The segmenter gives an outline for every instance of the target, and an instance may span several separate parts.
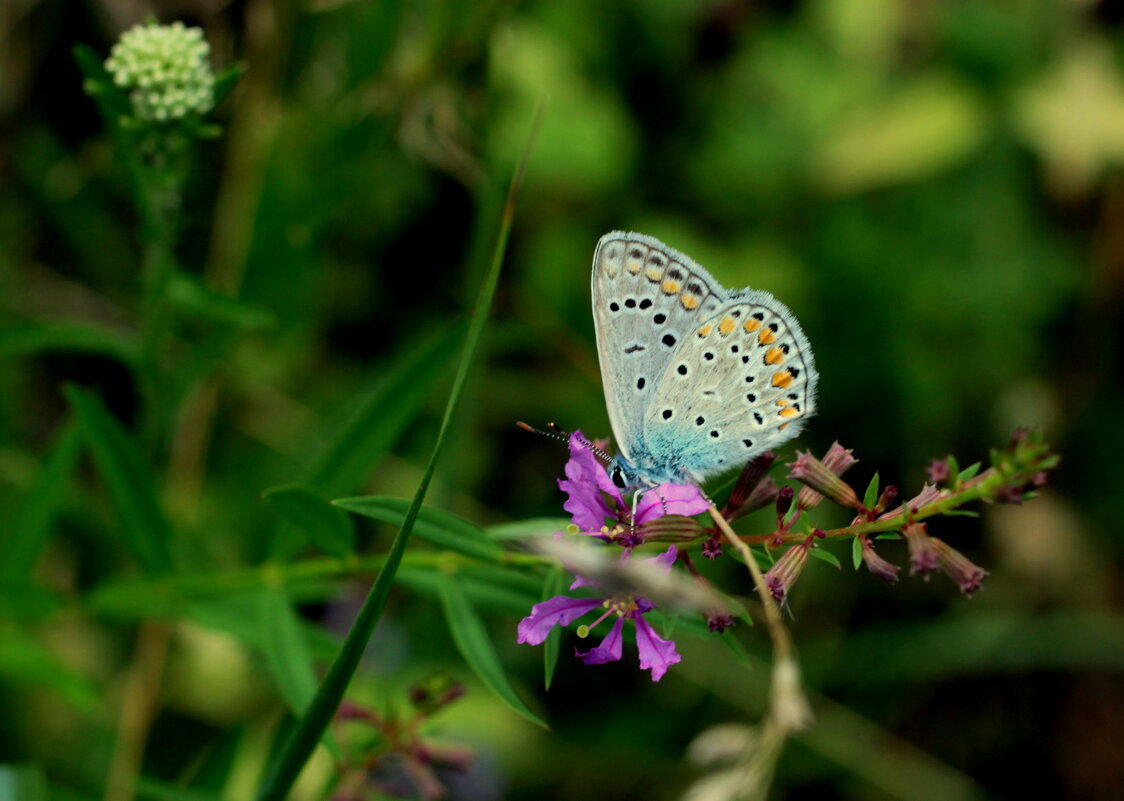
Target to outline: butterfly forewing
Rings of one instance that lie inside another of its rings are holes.
[[[648,236],[615,231],[602,237],[595,253],[592,280],[593,305],[603,382],[611,422],[619,450],[628,459],[644,461],[649,453],[642,426],[658,385],[671,359],[691,331],[697,329],[700,320],[709,317],[728,303],[725,291],[695,262]]]

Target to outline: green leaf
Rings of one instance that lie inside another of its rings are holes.
[[[510,685],[483,623],[471,605],[460,583],[460,576],[448,575],[442,585],[442,599],[446,620],[456,646],[468,665],[486,686],[511,709],[526,719],[547,729],[546,723],[529,710]]]
[[[93,353],[106,356],[130,365],[136,364],[139,356],[139,342],[134,335],[107,328],[86,324],[52,323],[10,327],[0,332],[0,357],[39,353],[45,351],[61,350]]]
[[[48,801],[47,783],[40,767],[36,765],[26,764],[0,764],[0,799],[7,801]]]
[[[977,518],[980,516],[979,513],[973,510],[958,510],[954,509],[941,513],[945,516],[964,516]]]
[[[95,464],[105,484],[120,521],[124,542],[149,574],[165,574],[172,570],[170,547],[171,530],[159,506],[152,470],[145,464],[135,443],[97,397],[75,386],[68,386],[65,392],[75,412],[85,440],[92,453]]]
[[[875,472],[872,477],[864,494],[863,504],[865,508],[869,510],[874,508],[877,502],[879,495],[879,485],[880,481],[878,472]]]
[[[877,535],[875,539],[884,540],[899,540],[903,538],[901,534],[897,532],[886,532]]]
[[[335,434],[306,477],[306,482],[321,488],[332,497],[354,491],[421,413],[434,387],[464,336],[463,325],[451,326],[435,336],[422,340],[419,345],[382,372],[378,382],[361,402],[358,408]]]
[[[841,570],[841,564],[839,559],[832,553],[821,547],[812,548],[809,552],[812,557],[819,559],[830,564],[836,568]]]
[[[262,494],[262,500],[304,533],[312,544],[329,554],[342,558],[349,556],[355,552],[355,535],[350,517],[344,512],[330,504],[316,488],[306,485],[292,484],[267,489]]]
[[[218,794],[200,790],[181,787],[176,785],[146,777],[138,776],[134,784],[134,791],[138,799],[151,799],[151,801],[223,801],[222,797]]]
[[[475,558],[491,561],[499,561],[504,551],[499,545],[487,537],[484,530],[472,523],[449,512],[431,507],[421,507],[414,527],[415,535],[436,546]],[[396,525],[402,525],[410,508],[410,503],[404,499],[376,496],[359,497],[332,500],[332,506]]]
[[[213,90],[214,105],[217,107],[233,89],[246,70],[245,64],[235,64],[216,73],[214,77]]]
[[[531,607],[539,601],[538,587],[532,592],[502,586],[477,576],[474,571],[463,569],[461,573],[462,588],[473,606],[506,615],[522,617],[529,614]],[[446,579],[445,571],[435,566],[413,566],[405,565],[399,569],[399,581],[402,585],[419,594],[434,598],[440,598],[443,585]]]
[[[232,325],[250,331],[271,328],[276,324],[276,317],[266,308],[218,293],[204,286],[191,276],[177,271],[168,283],[168,299],[172,305],[180,310],[208,320]]]
[[[856,536],[852,540],[852,558],[854,569],[858,570],[863,560],[863,549],[860,537]]]
[[[549,691],[560,651],[561,637],[561,627],[555,626],[548,635],[544,643],[544,688]],[[563,582],[563,571],[561,567],[555,567],[548,570],[545,577],[541,598],[544,601],[561,593]]]
[[[958,478],[960,471],[958,460],[951,454],[946,457],[946,463],[948,467],[949,473],[953,478],[956,483],[960,480]]]
[[[751,666],[752,661],[744,646],[732,632],[728,631],[718,635],[723,643],[731,652],[739,664],[746,667]]]
[[[268,672],[288,707],[298,716],[304,711],[315,695],[317,683],[312,657],[300,621],[287,595],[278,588],[266,588],[261,592],[259,606],[260,613],[259,626],[262,633],[262,648]],[[327,730],[324,735],[324,744],[334,756],[340,756],[340,750]]]
[[[22,501],[16,508],[8,523],[8,534],[0,540],[0,584],[24,584],[28,583],[40,553],[52,533],[51,523],[64,498],[81,446],[81,437],[77,423],[72,418],[62,426],[56,437],[54,445]]]
[[[521,538],[549,536],[558,531],[564,531],[571,522],[569,518],[533,518],[525,520],[493,525],[486,528],[485,532],[490,539],[497,540],[521,539]]]
[[[461,357],[431,455],[409,509],[387,555],[385,563],[362,606],[342,647],[307,711],[291,732],[266,769],[257,801],[283,801],[323,732],[329,725],[355,671],[384,608],[416,520],[420,511],[462,395],[469,370],[474,359],[495,293],[515,211],[515,200],[524,175],[539,117],[536,121],[522,158],[509,186],[489,267],[484,276],[464,341]],[[447,351],[438,351],[437,356],[444,357]],[[332,470],[327,475],[336,475],[339,471]]]
[[[957,478],[958,483],[968,481],[975,477],[981,468],[982,462],[976,462],[958,473]]]
[[[82,711],[89,713],[99,709],[102,697],[87,679],[75,671],[52,651],[22,630],[6,625],[0,631],[0,676],[16,687],[35,687],[49,691],[54,696]]]

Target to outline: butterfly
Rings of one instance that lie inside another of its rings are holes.
[[[648,235],[616,231],[601,237],[595,251],[591,281],[593,311],[603,383],[610,420],[619,451],[608,467],[612,480],[620,489],[640,490],[666,482],[697,485],[711,475],[739,465],[797,435],[814,410],[817,376],[811,348],[793,313],[766,291],[747,289],[733,291],[723,288],[695,261]]]

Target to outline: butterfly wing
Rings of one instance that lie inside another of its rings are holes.
[[[750,290],[733,294],[727,303],[686,332],[680,345],[671,353],[653,393],[644,421],[644,436],[654,464],[699,481],[710,474],[743,463],[770,448],[775,448],[797,435],[814,408],[817,376],[810,346],[792,312],[767,292]]]
[[[709,317],[728,304],[727,293],[705,271],[686,256],[645,235],[617,231],[602,236],[595,251],[591,283],[594,315],[602,376],[611,425],[621,454],[635,464],[649,461],[650,448],[645,438],[645,422],[657,386],[682,342]]]

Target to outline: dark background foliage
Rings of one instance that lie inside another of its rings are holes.
[[[145,6],[124,0],[15,0],[0,9],[0,498],[5,591],[0,594],[0,762],[39,764],[57,798],[123,798],[102,792],[132,700],[150,691],[155,711],[142,756],[146,777],[249,796],[284,706],[245,596],[224,594],[160,616],[163,661],[150,687],[132,678],[146,659],[146,603],[109,615],[90,602],[98,589],[139,573],[95,467],[84,457],[59,497],[42,549],[20,556],[20,515],[69,416],[64,384],[88,387],[127,428],[140,431],[144,410],[136,372],[119,351],[135,345],[141,240],[116,156],[70,52],[80,42],[104,54],[122,30],[150,13],[204,27],[217,65],[245,64],[245,77],[216,114],[225,135],[201,145],[190,176],[177,255],[183,270],[271,318],[267,328],[185,318],[176,329],[181,395],[147,449],[182,570],[211,576],[312,557],[280,536],[260,492],[306,478],[343,421],[429,341],[436,382],[367,428],[388,433],[322,488],[330,495],[411,495],[435,433],[456,351],[446,332],[468,312],[494,232],[503,188],[526,139],[535,102],[546,100],[491,325],[429,502],[483,524],[560,514],[561,449],[515,429],[517,418],[608,435],[589,308],[588,269],[596,238],[614,228],[647,232],[692,255],[726,285],[767,288],[793,309],[810,337],[821,373],[819,413],[797,445],[822,453],[835,438],[856,451],[859,491],[871,474],[916,491],[929,459],[954,452],[965,466],[1004,442],[1014,425],[1039,426],[1064,460],[1039,500],[934,523],[934,530],[992,572],[983,592],[968,601],[943,577],[886,587],[868,575],[813,562],[793,593],[791,624],[822,724],[784,753],[775,798],[1118,798],[1124,795],[1124,617],[1120,616],[1121,348],[1124,289],[1124,19],[1115,4],[1056,0],[721,2],[286,2],[189,0]],[[540,653],[515,644],[511,609],[489,620],[513,683],[554,726],[545,733],[508,714],[462,667],[431,597],[408,585],[395,594],[353,693],[375,706],[393,705],[406,684],[442,667],[470,682],[470,694],[440,717],[439,735],[479,753],[460,798],[677,798],[696,774],[682,752],[706,725],[756,719],[766,667],[747,675],[724,648],[684,645],[685,660],[655,686],[632,663],[587,669],[564,654],[551,692],[541,693]],[[313,661],[324,665],[366,585],[338,580],[295,596]],[[361,523],[358,550],[378,554],[392,530]],[[767,656],[764,632],[742,628],[735,633],[754,656]],[[299,791],[310,798],[329,766],[322,754]],[[221,781],[204,782],[212,753],[231,754]],[[736,566],[716,564],[723,582],[747,590]],[[881,551],[902,564],[905,546]]]

